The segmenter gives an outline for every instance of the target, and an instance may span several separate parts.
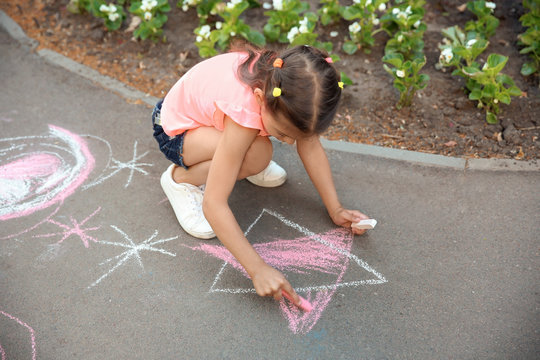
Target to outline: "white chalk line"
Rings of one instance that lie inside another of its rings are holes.
[[[150,151],[147,151],[140,155],[137,155],[137,148],[138,142],[136,141],[134,142],[132,159],[126,162],[122,162],[117,160],[112,157],[112,149],[109,143],[105,140],[96,136],[91,136],[97,139],[106,143],[108,147],[109,151],[109,157],[106,168],[105,168],[97,179],[91,183],[84,186],[83,191],[89,188],[100,184],[112,177],[122,170],[125,169],[129,169],[129,173],[127,181],[124,186],[126,188],[130,185],[135,171],[137,171],[145,175],[148,175],[148,172],[141,166],[154,166],[150,163],[137,163],[137,161],[147,155]],[[106,175],[103,175],[105,171],[110,170],[108,169],[113,169],[113,171]],[[110,165],[112,161],[115,165]]]
[[[386,283],[387,281],[385,277],[370,266],[364,261],[353,254],[330,243],[311,231],[304,227],[287,219],[279,213],[264,208],[254,221],[249,226],[244,234],[246,236],[265,213],[275,217],[286,225],[297,230],[306,236],[311,238],[326,246],[357,263],[357,265],[376,276],[376,279],[350,281],[328,285],[322,285],[293,288],[298,292],[316,291],[325,290],[333,290],[339,288],[353,287],[365,285],[374,285]],[[226,267],[229,263],[225,261],[215,278],[211,287],[208,293],[221,293],[240,294],[255,293],[255,289],[251,288],[215,288],[220,279]]]
[[[104,241],[99,241],[98,244],[103,244],[126,248],[127,250],[120,254],[105,260],[98,265],[103,265],[118,260],[118,262],[97,280],[88,287],[89,289],[99,284],[100,282],[111,274],[119,267],[132,258],[136,259],[143,270],[144,266],[139,252],[145,250],[155,252],[174,257],[177,255],[163,249],[154,247],[154,245],[161,244],[178,238],[178,236],[152,241],[158,236],[158,230],[155,230],[153,234],[150,237],[139,244],[135,244],[133,241],[125,232],[114,225],[111,225],[112,228],[122,235],[122,236],[127,243]]]

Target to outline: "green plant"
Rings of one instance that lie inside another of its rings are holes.
[[[478,107],[485,109],[487,123],[497,123],[497,115],[500,111],[500,103],[509,104],[512,96],[521,96],[521,91],[515,84],[512,78],[507,75],[500,73],[509,58],[498,54],[490,54],[482,67],[475,59],[488,47],[489,43],[475,31],[463,32],[457,25],[441,31],[445,37],[444,44],[440,45],[441,53],[439,60],[439,67],[456,67],[451,75],[457,75],[465,79],[469,99],[478,101]]]
[[[522,75],[527,76],[540,72],[540,1],[536,0],[523,0],[523,6],[529,10],[527,13],[520,17],[520,21],[524,27],[528,27],[526,31],[518,36],[518,43],[525,47],[519,52],[522,54],[529,54],[530,61],[523,64],[521,70]]]
[[[341,7],[340,12],[344,19],[354,21],[349,27],[349,39],[343,43],[343,50],[349,54],[354,54],[358,49],[362,48],[366,53],[370,53],[370,49],[375,43],[374,35],[381,30],[376,28],[381,23],[376,13],[377,10],[382,11],[386,10],[386,2],[389,0],[353,0],[353,4],[349,6]]]
[[[301,19],[301,14],[305,12],[309,9],[309,3],[298,0],[273,0],[273,10],[266,11],[263,15],[268,16],[268,20],[263,28],[263,32],[267,40],[274,42],[278,41],[282,43],[286,43],[290,42],[288,36],[289,33],[292,28],[298,25]]]
[[[393,86],[400,91],[400,98],[397,107],[410,106],[414,97],[416,91],[424,89],[427,85],[430,77],[426,74],[420,74],[419,72],[426,62],[426,57],[421,58],[417,57],[412,60],[405,60],[401,53],[388,53],[382,59],[382,61],[391,64],[392,68],[385,64],[383,64],[384,69],[394,78]]]
[[[196,41],[200,57],[209,57],[217,54],[216,45],[222,52],[228,46],[234,37],[239,36],[258,46],[264,46],[266,42],[264,35],[259,32],[252,30],[243,20],[239,19],[240,15],[250,6],[247,0],[232,0],[224,6],[220,6],[216,5],[213,11],[225,21],[217,21],[215,24],[215,29],[212,31],[210,25],[205,24],[200,26],[194,31],[197,36]]]
[[[521,96],[521,90],[515,84],[512,78],[507,75],[500,73],[508,60],[506,56],[495,54],[490,54],[485,64],[481,69],[475,66],[467,66],[461,70],[469,77],[466,87],[470,91],[469,99],[478,101],[478,107],[486,110],[486,121],[489,123],[497,123],[497,114],[500,112],[499,103],[510,104],[511,100],[511,96]]]
[[[129,11],[140,18],[141,22],[133,34],[135,38],[140,38],[143,40],[149,38],[155,41],[161,36],[163,32],[162,28],[168,19],[167,15],[165,14],[171,10],[167,0],[144,0],[140,1],[136,1],[131,4]]]
[[[380,18],[383,23],[383,28],[391,37],[387,42],[385,46],[385,55],[382,60],[386,63],[382,65],[388,73],[393,76],[393,82],[394,86],[400,93],[400,97],[396,107],[400,108],[404,106],[410,106],[416,92],[425,88],[429,80],[428,74],[420,74],[420,71],[426,63],[426,59],[423,53],[424,43],[422,38],[427,27],[423,21],[424,11],[423,7],[425,0],[409,0],[400,2]]]
[[[322,5],[317,12],[320,18],[321,24],[325,26],[334,23],[338,23],[341,19],[340,11],[341,7],[338,0],[321,0],[320,3]]]
[[[477,20],[467,22],[465,26],[465,30],[470,31],[474,31],[479,34],[486,39],[488,39],[495,34],[496,29],[499,25],[499,21],[496,17],[492,15],[493,12],[496,7],[496,3],[482,0],[467,2],[467,9],[473,13],[477,16]]]
[[[117,6],[111,2],[108,6],[104,2],[98,1],[91,1],[91,12],[97,17],[104,19],[105,26],[109,31],[113,31],[118,29],[121,27],[122,23],[126,16],[124,10],[122,6]]]

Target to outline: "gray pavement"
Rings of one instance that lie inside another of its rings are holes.
[[[535,359],[539,354],[540,174],[535,163],[483,162],[485,170],[471,170],[471,166],[453,165],[462,159],[427,161],[418,153],[394,152],[390,155],[376,148],[326,142],[338,190],[345,206],[358,209],[380,221],[375,230],[358,238],[337,229],[328,218],[292,147],[275,143],[275,160],[287,169],[290,178],[281,188],[261,189],[241,180],[229,201],[248,237],[271,262],[282,269],[302,296],[310,298],[316,309],[307,314],[251,292],[250,282],[234,266],[218,241],[200,241],[182,232],[159,184],[159,177],[168,165],[155,146],[149,123],[151,109],[147,104],[135,105],[113,91],[50,62],[43,52],[37,54],[0,30],[0,187],[0,359]]]

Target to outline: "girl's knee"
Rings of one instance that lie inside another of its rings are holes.
[[[269,138],[267,137],[258,136],[254,141],[248,150],[245,157],[240,173],[240,178],[245,178],[245,177],[257,174],[262,171],[267,167],[270,162],[272,158],[273,149],[272,144]]]

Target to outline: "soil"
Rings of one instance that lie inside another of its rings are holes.
[[[429,25],[424,37],[427,63],[422,71],[431,77],[427,88],[417,94],[411,107],[398,110],[395,106],[399,97],[398,91],[392,87],[392,79],[383,69],[381,60],[387,36],[379,32],[371,54],[360,51],[351,56],[341,52],[342,38],[347,32],[347,23],[318,28],[319,40],[334,41],[334,51],[343,59],[335,65],[353,80],[354,84],[345,88],[338,114],[332,126],[324,135],[328,139],[339,140],[460,157],[489,158],[511,158],[519,160],[531,160],[540,158],[540,92],[538,76],[523,77],[519,70],[528,57],[520,54],[516,36],[525,31],[518,19],[525,12],[520,1],[497,1],[495,16],[500,19],[500,24],[487,49],[480,57],[483,62],[489,53],[497,53],[510,57],[503,72],[511,76],[522,91],[522,96],[513,98],[510,105],[503,105],[498,124],[486,124],[484,112],[468,99],[463,89],[464,83],[461,78],[435,68],[440,52],[437,46],[442,40],[441,29],[455,25],[462,26],[474,17],[470,12],[458,10],[465,0],[437,0],[428,2],[424,21]],[[165,42],[136,41],[127,29],[130,19],[117,32],[107,32],[102,20],[88,14],[80,15],[69,13],[66,7],[70,0],[2,0],[0,7],[23,28],[27,35],[39,42],[38,48],[49,48],[155,97],[163,97],[171,86],[192,66],[200,61],[193,31],[199,25],[194,8],[186,12],[176,7],[176,1],[170,1],[172,10],[164,27]],[[244,20],[259,32],[266,21],[262,8],[248,10],[249,17]],[[340,36],[333,38],[329,36],[331,31],[338,31]]]

